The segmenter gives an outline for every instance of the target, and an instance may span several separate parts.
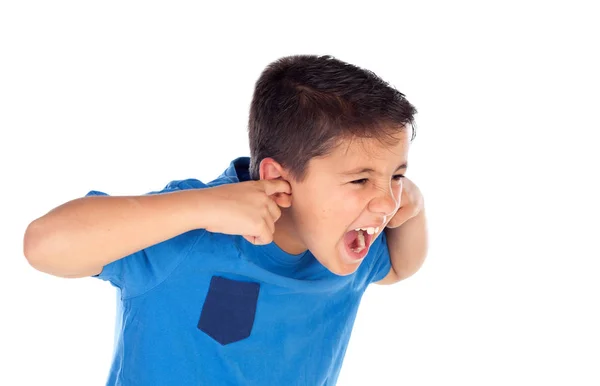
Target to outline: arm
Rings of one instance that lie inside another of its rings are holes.
[[[392,284],[409,277],[416,273],[423,264],[427,254],[428,244],[428,235],[425,211],[423,210],[418,214],[411,218],[398,227],[385,229],[392,268],[386,277],[376,284]]]
[[[203,228],[202,217],[197,215],[205,209],[207,202],[202,189],[196,189],[144,196],[96,196],[80,198],[68,202],[54,209],[29,224],[24,235],[24,254],[31,266],[42,272],[61,277],[81,277],[99,274],[104,266],[125,256],[193,229]]]
[[[399,208],[390,220],[385,230],[390,258],[391,268],[387,276],[376,284],[392,284],[411,276],[419,270],[423,263],[427,254],[428,242],[427,222],[425,213],[423,196],[419,188],[409,178],[403,177]]]
[[[244,236],[249,241],[268,243],[272,241],[274,224],[281,214],[279,206],[287,207],[291,206],[291,189],[288,183],[282,180],[262,180],[228,184],[219,186],[140,196],[111,197],[107,196],[83,197],[63,204],[30,224],[25,232],[24,243],[24,254],[31,265],[38,270],[56,276],[73,278],[95,275],[101,272],[104,266],[131,254],[194,229],[205,229],[210,232]]]

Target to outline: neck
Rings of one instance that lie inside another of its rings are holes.
[[[294,255],[300,254],[306,251],[307,247],[303,244],[298,236],[292,214],[289,212],[288,208],[282,208],[282,214],[275,224],[275,231],[273,236],[273,240],[277,246],[285,252]]]

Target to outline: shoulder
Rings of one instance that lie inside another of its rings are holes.
[[[180,190],[195,189],[204,188],[208,186],[207,184],[203,182],[198,179],[192,178],[180,180],[174,180],[168,183],[163,190]]]

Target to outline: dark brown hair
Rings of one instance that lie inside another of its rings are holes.
[[[281,58],[268,65],[257,80],[251,104],[248,129],[250,150],[250,177],[258,181],[260,161],[269,156],[288,169],[296,180],[301,181],[305,178],[307,165],[312,158],[327,155],[341,140],[355,138],[374,138],[390,144],[394,142],[394,135],[411,124],[412,130],[411,142],[415,138],[414,115],[418,112],[406,99],[404,95],[370,71],[339,60],[331,56],[297,55]]]

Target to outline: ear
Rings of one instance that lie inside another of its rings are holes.
[[[262,160],[260,164],[259,171],[259,175],[261,180],[265,179],[266,180],[281,179],[287,182],[291,185],[288,179],[288,173],[286,169],[280,164],[272,158],[268,157]],[[292,194],[280,193],[276,193],[271,196],[280,207],[287,207],[291,206]]]

